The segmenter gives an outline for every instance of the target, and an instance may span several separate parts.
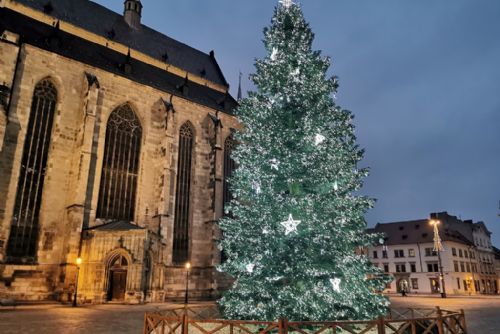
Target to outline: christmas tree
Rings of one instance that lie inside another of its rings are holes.
[[[311,49],[314,36],[304,17],[300,6],[288,0],[283,0],[277,7],[270,27],[264,30],[267,57],[256,61],[256,73],[252,78],[258,90],[242,101],[237,114],[244,128],[235,134],[238,144],[234,151],[233,157],[238,167],[230,181],[233,199],[228,206],[229,216],[221,220],[220,225],[224,235],[220,245],[228,259],[218,268],[236,279],[232,288],[218,303],[225,317],[235,319],[273,320],[283,317],[297,321],[314,320],[371,319],[387,313],[388,300],[376,292],[384,289],[385,279],[381,271],[373,267],[360,249],[374,243],[374,237],[364,234],[366,226],[364,214],[373,204],[372,199],[354,194],[360,189],[367,170],[357,168],[364,152],[356,145],[351,113],[335,105],[334,98],[338,85],[337,78],[327,78],[330,61]]]

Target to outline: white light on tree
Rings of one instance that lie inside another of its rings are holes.
[[[323,143],[326,139],[326,137],[320,134],[317,134],[315,137],[315,145],[317,146]]]
[[[340,292],[340,287],[341,279],[337,278],[332,278],[334,279],[330,279],[330,281],[332,285],[334,291],[339,292]]]
[[[247,272],[252,273],[253,273],[255,266],[255,264],[250,263],[252,264],[247,264],[246,268]]]

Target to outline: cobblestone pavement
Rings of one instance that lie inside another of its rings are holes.
[[[153,304],[132,306],[111,304],[105,305],[89,306],[74,308],[55,304],[43,306],[12,308],[0,308],[0,333],[5,334],[13,333],[36,334],[51,334],[68,333],[74,334],[142,333],[144,312],[161,311],[173,306],[169,304]],[[466,314],[468,328],[470,334],[500,334],[500,297],[494,298],[450,298],[444,299],[433,297],[416,297],[412,296],[403,298],[395,296],[391,298],[394,307],[417,307],[428,308],[438,306],[444,309],[456,310],[464,309]]]
[[[470,334],[500,334],[500,296],[490,297],[451,297],[444,299],[436,297],[417,297],[413,296],[405,297],[393,297],[391,299],[393,307],[416,307],[429,308],[438,306],[447,310],[458,310],[462,309],[465,311],[467,327]]]

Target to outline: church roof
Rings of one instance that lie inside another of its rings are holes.
[[[214,57],[191,47],[144,25],[137,29],[131,28],[125,21],[122,15],[117,13],[89,0],[15,0],[17,2],[61,20],[113,41],[127,46],[159,60],[163,60],[172,65],[221,85],[228,86],[221,70]],[[46,8],[50,2],[50,8]]]
[[[227,93],[221,92],[204,85],[189,81],[184,78],[133,58],[133,52],[131,57],[124,55],[105,46],[93,43],[87,40],[58,29],[58,25],[54,27],[35,20],[7,8],[0,8],[0,32],[8,30],[20,35],[20,41],[80,62],[99,68],[142,84],[147,85],[205,106],[231,114],[232,114],[238,103]],[[82,2],[79,0],[72,0],[66,2]],[[22,0],[28,2],[36,2],[34,1]],[[184,89],[187,85],[188,89]]]
[[[89,230],[106,231],[120,231],[137,230],[141,230],[145,229],[141,227],[133,224],[127,221],[116,221],[112,222],[101,225],[91,228],[87,229]]]

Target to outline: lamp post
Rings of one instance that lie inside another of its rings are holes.
[[[473,268],[472,257],[472,253],[471,249],[473,249],[473,247],[471,244],[468,248],[469,254],[468,254],[471,272],[472,276],[471,275],[472,285],[474,288],[474,292],[477,293],[475,282],[474,267]]]
[[[439,276],[440,291],[442,299],[447,297],[446,293],[444,275],[443,271],[443,267],[440,253],[443,249],[439,235],[439,231],[438,226],[441,222],[438,220],[430,220],[430,224],[434,227],[434,251],[436,251],[438,256]]]
[[[191,266],[190,262],[187,262],[185,266],[186,270],[186,280],[185,295],[185,299],[184,301],[186,311],[187,309],[188,302],[188,298],[189,280],[189,274]]]
[[[74,294],[72,304],[73,308],[77,306],[77,297],[78,283],[80,267],[82,260],[79,256],[76,261],[77,267],[76,279],[75,286]]]

